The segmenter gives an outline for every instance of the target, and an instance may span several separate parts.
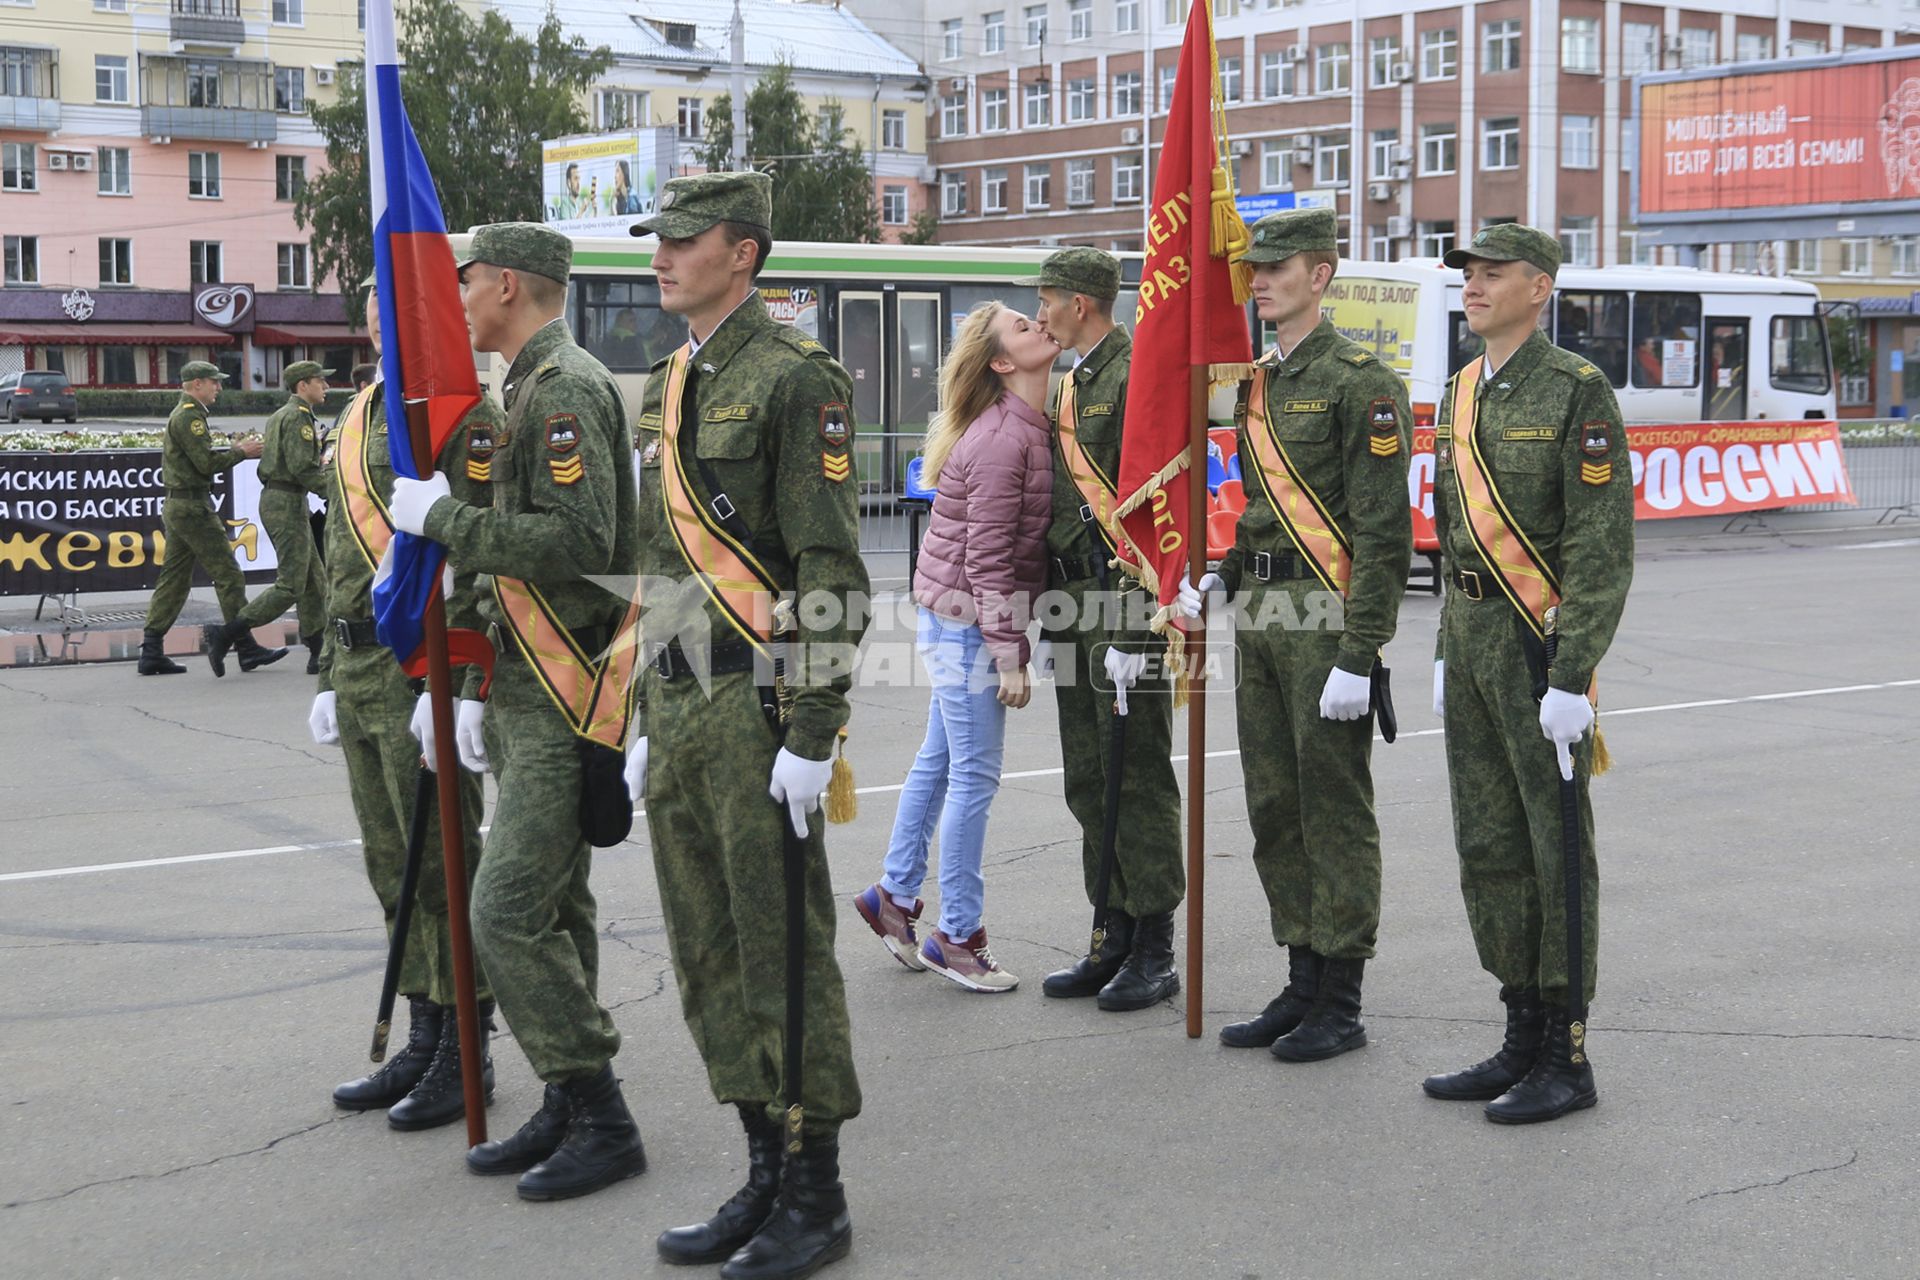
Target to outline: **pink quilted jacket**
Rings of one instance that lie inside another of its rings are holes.
[[[1034,600],[1044,588],[1047,575],[1046,538],[1051,516],[1052,458],[1047,417],[1013,394],[1006,393],[962,434],[941,470],[929,525],[922,542],[913,584],[914,601],[946,618],[980,626],[997,670],[1024,665],[1031,655],[1026,633]]]

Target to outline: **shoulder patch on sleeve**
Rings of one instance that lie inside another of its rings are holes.
[[[843,449],[850,442],[852,429],[849,407],[843,402],[829,402],[822,405],[819,412],[818,431],[821,438],[830,448]]]
[[[1612,423],[1602,420],[1583,423],[1581,430],[1582,452],[1592,458],[1605,458],[1610,451]]]
[[[559,485],[570,486],[578,482],[584,474],[583,459],[576,455],[563,460],[559,458],[550,458],[548,462],[553,481]]]
[[[1597,487],[1606,485],[1611,481],[1613,474],[1613,465],[1612,461],[1596,462],[1583,460],[1580,467],[1581,479],[1584,484]]]
[[[554,454],[562,455],[574,452],[579,442],[579,427],[577,416],[570,412],[550,414],[545,422],[547,448]]]
[[[841,451],[823,450],[821,454],[822,472],[824,479],[836,483],[844,483],[851,475],[851,458],[848,453]]]
[[[313,425],[309,422],[301,427],[300,432],[301,438],[306,441],[311,442],[315,440],[315,430]]]
[[[1400,451],[1399,415],[1394,400],[1390,397],[1374,398],[1369,404],[1368,417],[1370,431],[1369,450],[1372,456],[1383,458],[1396,457]]]
[[[189,429],[192,434],[203,436],[207,434],[207,428],[205,420],[196,418],[189,421]]]

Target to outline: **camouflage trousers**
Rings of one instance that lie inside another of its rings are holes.
[[[1238,631],[1239,684],[1237,694],[1238,735],[1249,819],[1254,840],[1253,861],[1269,904],[1275,943],[1305,947],[1330,958],[1361,959],[1373,957],[1381,904],[1381,860],[1370,765],[1374,720],[1330,721],[1319,715],[1320,698],[1341,641],[1341,631],[1270,628]],[[1286,588],[1256,586],[1241,609],[1257,613],[1261,592]]]
[[[387,933],[391,939],[404,876],[407,840],[418,780],[420,752],[408,725],[416,699],[390,649],[368,646],[352,649],[335,648],[331,672],[340,735],[368,878],[382,907]],[[424,996],[439,1004],[453,1003],[455,988],[440,824],[436,797],[426,836],[416,898],[397,989],[401,995]],[[481,861],[480,823],[483,811],[482,779],[462,770],[460,786],[464,847],[469,883]],[[485,996],[484,975],[476,973]]]
[[[213,581],[223,619],[231,622],[247,605],[245,579],[236,561],[220,516],[206,498],[166,497],[162,509],[165,546],[161,568],[144,624],[146,631],[165,632],[177,621],[189,594],[196,564],[204,568]]]
[[[1130,690],[1122,773],[1122,808],[1108,903],[1135,917],[1173,911],[1185,895],[1180,796],[1172,761],[1172,689],[1168,679],[1143,679]],[[1103,666],[1110,632],[1103,626],[1045,633],[1054,648],[1055,690],[1067,804],[1082,830],[1081,849],[1085,887],[1090,904],[1097,892],[1114,700]],[[1063,588],[1078,601],[1098,589],[1090,579]],[[1082,608],[1080,621],[1093,621]]]
[[[783,827],[787,811],[769,798],[768,783],[780,744],[763,713],[752,671],[714,676],[709,697],[692,677],[664,681],[651,668],[645,674],[650,763],[645,804],[655,866],[684,1017],[704,1061],[714,1097],[722,1103],[768,1103],[771,1116],[784,1110],[786,947]],[[842,974],[834,954],[836,910],[824,845],[824,817],[815,813],[805,846],[805,965],[803,1102],[808,1132],[830,1134],[861,1109]]]
[[[289,607],[297,604],[298,632],[304,637],[320,634],[326,624],[325,587],[305,495],[270,489],[262,492],[259,517],[275,550],[278,566],[275,581],[243,609],[239,615],[250,628],[261,627],[284,614]]]
[[[1542,735],[1517,615],[1502,596],[1475,602],[1450,592],[1442,617],[1446,749],[1454,828],[1466,909],[1482,967],[1507,986],[1540,988],[1549,1003],[1565,1002],[1568,970],[1558,764],[1553,744]],[[1598,877],[1589,789],[1591,736],[1574,747],[1582,862],[1584,993],[1590,1001],[1597,976]]]
[[[512,649],[499,655],[484,725],[488,755],[499,785],[486,859],[476,879],[471,905],[475,949],[487,968],[502,1013],[538,1076],[549,1084],[591,1077],[617,1054],[621,1040],[610,1014],[597,999],[598,957],[595,900],[588,885],[593,853],[578,823],[581,765],[574,733],[524,660]]]

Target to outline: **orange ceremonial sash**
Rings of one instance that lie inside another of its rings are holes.
[[[1265,496],[1294,546],[1313,568],[1323,587],[1346,596],[1353,568],[1351,542],[1314,491],[1299,476],[1276,433],[1266,407],[1267,367],[1256,365],[1248,402],[1249,431],[1245,434],[1258,462],[1255,473]]]
[[[1061,387],[1057,426],[1062,456],[1071,480],[1089,510],[1093,513],[1101,541],[1115,563],[1124,572],[1137,578],[1141,572],[1138,564],[1132,563],[1118,549],[1127,543],[1113,523],[1116,494],[1114,485],[1077,441],[1076,386],[1073,376],[1069,373]]]
[[[372,436],[367,429],[367,418],[375,389],[382,384],[376,383],[356,394],[341,422],[334,446],[335,460],[336,500],[342,504],[355,545],[370,568],[377,568],[393,536],[394,529],[388,509],[373,483],[368,452]]]
[[[1485,357],[1477,357],[1461,370],[1457,378],[1452,404],[1453,459],[1457,494],[1472,541],[1495,581],[1538,638],[1546,638],[1548,611],[1557,608],[1561,598],[1559,579],[1519,526],[1501,496],[1484,457],[1477,431],[1477,398]]]

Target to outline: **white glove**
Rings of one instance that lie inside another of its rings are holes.
[[[648,738],[642,735],[632,742],[627,751],[624,775],[631,802],[637,807],[641,805],[644,799],[648,764]]]
[[[1370,704],[1370,681],[1368,677],[1355,675],[1336,666],[1330,671],[1320,699],[1319,710],[1324,720],[1349,721],[1360,719],[1367,714]]]
[[[1127,715],[1127,690],[1139,680],[1147,664],[1147,655],[1127,653],[1115,647],[1109,647],[1105,654],[1104,665],[1106,673],[1113,683],[1118,715]]]
[[[1202,575],[1198,583],[1193,583],[1189,577],[1184,577],[1178,589],[1175,605],[1181,615],[1188,618],[1197,618],[1202,614],[1208,595],[1224,590],[1224,581],[1218,573],[1209,572]]]
[[[1555,743],[1562,779],[1573,780],[1573,768],[1570,749],[1592,725],[1595,717],[1592,705],[1585,696],[1550,687],[1542,701],[1539,719],[1544,736]]]
[[[441,499],[450,497],[450,487],[447,476],[436,470],[428,479],[418,481],[396,476],[389,508],[395,528],[417,535],[423,535],[428,515],[432,507]]]
[[[832,759],[815,761],[800,757],[783,747],[778,754],[772,770],[769,793],[775,801],[786,805],[794,831],[803,838],[808,832],[807,815],[820,807],[821,798],[831,779]]]
[[[409,729],[419,744],[426,767],[431,771],[437,771],[436,742],[434,724],[431,708],[431,694],[423,690],[417,697],[415,706],[410,719]]]
[[[485,703],[479,700],[459,699],[455,703],[456,745],[459,761],[468,771],[480,774],[486,773],[490,767],[483,734]]]
[[[1054,674],[1054,655],[1052,642],[1044,637],[1035,642],[1032,653],[1032,668],[1037,679],[1052,679]]]
[[[314,742],[318,745],[337,745],[339,741],[339,729],[336,712],[336,694],[332,691],[323,691],[316,695],[309,714],[308,725]]]
[[[1433,698],[1432,703],[1434,715],[1444,722],[1444,660],[1436,659],[1434,663]]]

